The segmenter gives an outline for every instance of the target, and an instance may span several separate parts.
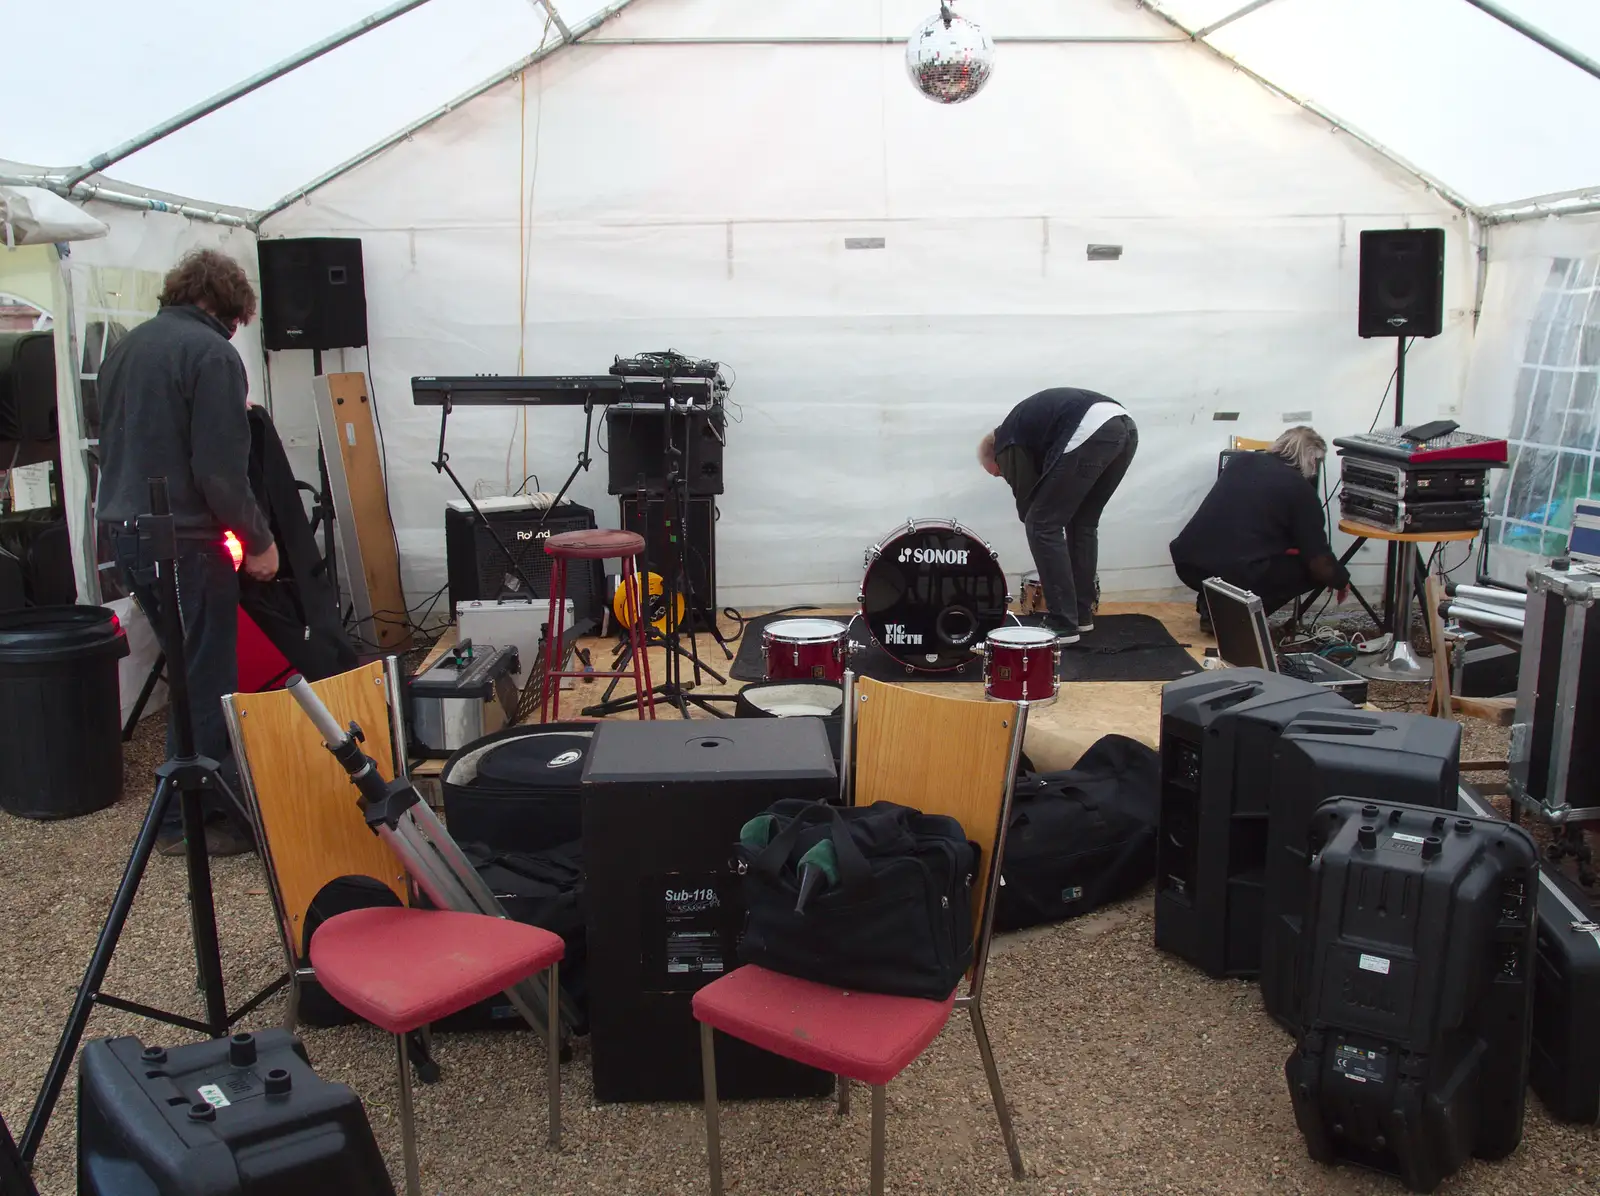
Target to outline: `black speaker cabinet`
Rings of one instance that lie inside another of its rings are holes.
[[[1413,1191],[1431,1192],[1470,1156],[1496,1160],[1512,1154],[1522,1138],[1534,996],[1538,855],[1529,833],[1506,822],[1424,807],[1337,797],[1321,804],[1311,819],[1311,897],[1307,918],[1305,1027],[1284,1068],[1295,1117],[1312,1158],[1322,1163],[1349,1162],[1396,1176]]]
[[[79,1078],[77,1188],[79,1196],[130,1196],[133,1192],[171,1196],[395,1196],[361,1102],[349,1087],[319,1079],[298,1037],[277,1029],[166,1049],[146,1046],[132,1036],[97,1040],[82,1049]]]
[[[448,502],[445,515],[448,596],[452,613],[460,602],[527,596],[527,591],[511,564],[513,559],[533,586],[535,596],[548,599],[551,564],[543,543],[551,535],[597,527],[593,510],[568,502],[554,509],[541,527],[544,510],[535,508],[531,498],[479,499],[477,506],[493,527],[493,535],[463,499]],[[573,602],[574,628],[579,635],[598,627],[606,599],[603,561],[568,561],[566,597]]]
[[[1313,710],[1352,710],[1349,703],[1326,688],[1251,667],[1202,673],[1167,684],[1162,691],[1161,779],[1155,910],[1155,945],[1196,965],[1213,977],[1255,977],[1260,967],[1270,808],[1269,761],[1282,729],[1299,714]]]
[[[1414,714],[1352,710],[1320,710],[1299,715],[1284,729],[1273,751],[1270,764],[1271,785],[1261,978],[1265,1011],[1293,1034],[1302,1028],[1303,920],[1309,898],[1308,833],[1312,815],[1322,800],[1340,795],[1450,810],[1456,809],[1461,730],[1454,721]]]
[[[715,495],[723,493],[722,459],[726,425],[725,414],[721,407],[704,407],[669,413],[664,403],[614,404],[605,411],[610,495],[636,495],[642,484],[647,495],[661,495],[667,491],[667,463],[664,420],[671,419],[673,442],[682,455],[680,459],[690,495]]]
[[[57,436],[56,369],[53,333],[48,331],[0,333],[0,441],[48,441]]]
[[[717,612],[715,527],[717,516],[715,499],[711,497],[692,497],[686,502],[681,533],[673,526],[673,506],[667,498],[647,498],[642,506],[637,496],[623,495],[619,500],[622,527],[645,537],[649,571],[663,574],[680,552],[689,593],[684,595],[693,626],[704,629],[714,627]]]
[[[1445,231],[1438,228],[1391,230],[1363,230],[1360,235],[1360,272],[1358,329],[1360,337],[1435,337],[1442,331]]]
[[[361,239],[357,238],[262,239],[258,244],[261,290],[261,323],[265,350],[307,349],[323,350],[367,345],[368,335]]]
[[[823,800],[833,796],[838,786],[832,754],[820,720],[807,718],[724,719],[713,724],[661,720],[599,722],[582,781],[583,853],[586,871],[590,1025],[595,1097],[602,1102],[702,1099],[699,1031],[691,1009],[692,993],[735,968],[746,916],[741,885],[733,860],[741,826],[780,798]],[[833,1077],[723,1036],[716,1051],[718,1095],[731,1099],[827,1095]]]

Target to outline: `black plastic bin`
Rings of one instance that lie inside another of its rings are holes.
[[[0,613],[0,810],[41,820],[85,815],[112,805],[122,795],[123,767],[118,661],[129,653],[126,635],[112,610],[90,606],[55,606]]]

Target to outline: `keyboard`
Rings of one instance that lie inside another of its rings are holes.
[[[678,402],[709,405],[716,396],[715,381],[697,377],[680,378],[597,376],[519,376],[475,375],[471,376],[417,376],[412,378],[413,403],[417,406],[530,405],[581,406],[589,403],[604,405],[617,402],[673,399]]]
[[[1508,459],[1508,445],[1506,440],[1457,431],[1451,431],[1426,440],[1414,439],[1409,435],[1411,428],[1397,428],[1334,439],[1334,445],[1350,454],[1379,457],[1412,465],[1422,465],[1445,462],[1477,462],[1488,466],[1505,464]]]

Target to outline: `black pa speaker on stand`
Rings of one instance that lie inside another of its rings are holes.
[[[366,346],[368,338],[361,239],[357,238],[295,238],[263,240],[257,245],[261,284],[261,326],[265,350],[326,349]]]
[[[1435,337],[1442,331],[1445,231],[1439,228],[1391,230],[1363,230],[1360,235],[1360,279],[1358,329],[1360,337]]]

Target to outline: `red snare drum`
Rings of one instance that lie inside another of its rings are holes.
[[[1043,705],[1055,701],[1058,689],[1057,675],[1060,653],[1053,632],[1043,628],[1008,625],[990,632],[983,643],[985,696],[991,699]]]
[[[778,621],[767,626],[762,632],[762,648],[765,680],[823,680],[842,682],[845,669],[845,650],[846,624],[831,620],[816,618],[798,618]]]

